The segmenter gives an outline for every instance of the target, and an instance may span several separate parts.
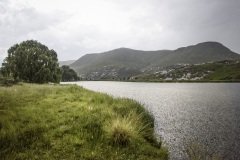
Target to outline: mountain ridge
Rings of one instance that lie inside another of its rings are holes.
[[[189,46],[185,47],[181,47],[174,50],[165,50],[145,51],[132,49],[123,47],[100,53],[88,54],[83,56],[70,65],[80,76],[85,78],[92,79],[100,79],[104,78],[109,79],[127,76],[127,77],[135,75],[149,70],[153,70],[153,68],[162,68],[178,64],[197,64],[210,62],[214,61],[229,60],[240,59],[240,55],[232,51],[226,47],[222,44],[218,42],[208,41],[210,42],[204,42]]]

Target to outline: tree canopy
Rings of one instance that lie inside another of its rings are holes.
[[[67,65],[63,65],[62,68],[62,81],[64,82],[71,81],[75,81],[79,80],[79,77],[78,77],[76,72],[68,66]]]
[[[5,59],[2,65],[2,74],[7,77],[12,77],[16,80],[21,80],[27,82],[37,83],[56,82],[60,82],[61,76],[61,69],[58,62],[57,53],[53,50],[48,49],[48,47],[34,40],[28,40],[15,45],[9,48],[8,52],[8,56]]]

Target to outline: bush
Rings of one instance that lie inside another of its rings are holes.
[[[73,81],[77,81],[81,78],[78,77],[76,72],[68,66],[64,65],[61,67],[62,71],[62,81],[64,82]]]

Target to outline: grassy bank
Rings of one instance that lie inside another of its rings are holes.
[[[134,101],[125,99],[114,99],[108,95],[93,92],[74,85],[44,85],[23,84],[10,87],[0,87],[0,155],[1,159],[70,159],[93,160],[122,160],[139,159],[144,160],[167,159],[168,155],[166,149],[162,148],[160,143],[157,142],[153,134],[153,118],[145,111],[143,107]]]

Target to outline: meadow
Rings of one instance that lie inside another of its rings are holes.
[[[1,159],[59,159],[102,160],[145,160],[168,159],[168,152],[154,134],[154,119],[152,115],[144,109],[142,105],[130,99],[117,99],[107,95],[91,91],[75,85],[58,85],[42,84],[44,85],[20,83],[9,87],[0,86],[0,155]]]

